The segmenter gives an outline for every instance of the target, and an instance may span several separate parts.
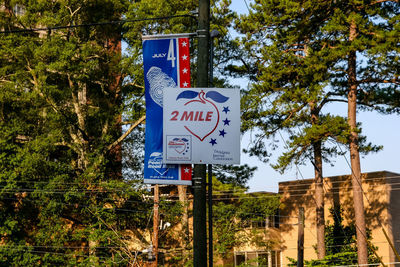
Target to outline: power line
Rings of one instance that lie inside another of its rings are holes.
[[[96,26],[113,25],[126,23],[133,22],[149,21],[154,20],[162,20],[182,17],[186,17],[191,18],[197,21],[197,17],[193,15],[188,14],[184,14],[182,15],[178,15],[159,17],[147,18],[128,20],[124,20],[110,21],[94,23],[81,24],[77,24],[65,26],[55,26],[39,28],[21,29],[12,30],[4,31],[0,31],[0,34],[21,33],[31,32],[42,31],[50,31],[54,30],[67,29],[83,27],[91,27]]]
[[[234,197],[236,196],[222,198],[217,196],[216,198],[213,198],[213,201],[229,201],[233,200],[254,199],[260,199],[277,198],[277,196],[267,196],[247,197]],[[310,192],[306,194],[292,194],[284,200],[287,201],[293,198],[300,197],[313,196],[313,192]],[[173,202],[180,202],[180,200],[174,199],[166,199],[164,200],[159,201],[162,202],[166,202],[164,203]],[[9,191],[6,193],[25,193],[22,191]],[[48,191],[44,193],[55,194],[63,194],[65,193],[59,192],[56,193]],[[146,203],[144,200],[143,202],[139,201],[125,200],[128,202]],[[328,195],[332,195],[337,193],[339,192],[327,192],[324,194]],[[100,199],[107,200],[113,200],[109,198],[104,198],[100,197]],[[400,191],[400,187],[399,189],[393,189],[390,191]],[[22,199],[17,199],[19,200],[23,200],[26,198],[20,198]],[[379,190],[382,191],[387,191],[385,190]]]
[[[110,193],[123,192],[127,193],[132,192],[136,192],[131,190],[123,189],[80,189],[75,188],[69,189],[57,189],[51,190],[32,188],[7,188],[7,186],[2,186],[0,188],[4,188],[0,191],[5,192],[17,192],[24,193],[22,192],[33,193],[31,192],[40,193],[56,193],[54,194],[60,193],[62,194],[67,192],[70,193],[83,193],[81,192],[90,193]]]
[[[121,190],[117,191],[105,191],[107,190],[99,191],[75,190],[71,191],[65,190],[41,190],[16,188],[14,189],[3,189],[1,193],[36,193],[51,194],[80,193],[87,193],[100,194],[122,192],[130,192]],[[276,198],[280,197],[293,198],[303,196],[313,196],[314,189],[307,189],[307,193],[290,194],[287,196],[280,194],[270,195],[248,196],[241,196],[222,194],[213,194],[213,196],[218,197],[212,200],[230,200],[251,199],[255,199]],[[340,193],[339,189],[350,189],[353,187],[349,186],[350,187],[346,187],[330,188],[333,190],[324,193],[327,195],[331,195],[335,194]],[[384,189],[385,188],[379,189],[374,189],[369,191],[377,192],[375,191],[384,192],[388,191],[392,192],[396,191],[400,191],[400,188]],[[167,196],[174,199],[165,199],[161,201],[165,202],[178,202],[177,196]],[[146,201],[125,200],[128,202],[132,202],[145,203]],[[294,192],[303,191],[305,190],[294,190],[286,192]],[[79,197],[90,197],[86,196],[76,195]],[[111,199],[109,198],[99,197],[102,199]],[[332,191],[337,189],[339,191]],[[396,183],[397,186],[400,183]],[[225,198],[220,196],[226,196]],[[150,198],[152,196],[147,196]],[[285,193],[286,191],[282,192]]]
[[[18,244],[14,246],[12,245],[1,245],[0,248],[39,248],[48,249],[46,248],[53,249],[85,249],[85,248],[89,249],[89,246],[62,246],[44,245],[20,245]],[[124,247],[118,246],[96,246],[96,249],[113,249],[122,248]]]
[[[84,205],[76,203],[72,203],[62,202],[51,201],[51,203],[52,203],[69,206],[76,206],[84,208],[96,207],[105,210],[110,210],[121,211],[139,213],[149,213],[150,211],[151,210],[145,211],[147,210],[139,210],[125,209],[117,208],[111,207],[113,208],[109,208],[102,206],[94,206]],[[35,200],[23,198],[24,201],[41,203],[45,202],[48,203],[48,201],[44,200]],[[14,198],[3,198],[1,199],[12,200],[16,200],[18,201],[22,199]]]
[[[48,179],[50,180],[45,181],[27,180],[11,180],[11,182],[16,183],[29,183],[42,184],[40,183],[46,184],[50,184],[51,181],[51,185],[82,185],[82,182],[52,182],[50,179],[53,179],[50,177],[46,177],[41,179]],[[110,182],[117,182],[124,183],[124,185],[132,185],[128,183],[131,181],[117,180],[110,180],[108,181],[94,182],[90,182],[90,185],[102,185],[102,186],[110,184],[108,183]],[[144,185],[140,183],[143,181],[138,181],[136,182],[138,183],[133,185],[140,186],[144,186]],[[6,179],[5,182],[8,182]]]
[[[250,9],[246,0],[243,0],[249,13],[250,13]]]
[[[80,254],[76,253],[58,252],[41,251],[37,250],[31,250],[20,248],[7,247],[6,249],[9,250],[15,250],[27,253],[47,254],[60,255],[68,256],[81,257],[89,258],[94,256]],[[109,257],[99,256],[95,256],[96,258],[103,259],[109,259]],[[99,261],[102,263],[106,263],[106,261]],[[5,246],[0,246],[0,251],[3,247]]]
[[[9,186],[5,185],[0,187],[0,189],[3,188],[3,192],[19,192],[17,191],[25,192],[24,190],[30,192],[34,191],[39,192],[52,192],[56,193],[61,192],[97,192],[101,193],[122,192],[137,192],[134,188],[118,189],[114,188],[108,189],[60,189],[49,190],[33,188],[6,188]],[[307,183],[300,183],[283,185],[282,188],[284,192],[300,192],[306,190],[315,190],[310,187],[315,184],[313,179],[302,180]],[[260,194],[262,192],[245,192],[245,190],[214,190],[215,194],[212,195],[220,195],[235,194],[235,193],[247,195],[248,196]],[[338,176],[344,180],[334,181],[326,179],[332,177],[325,177],[324,182],[325,185],[330,185],[348,183],[346,179],[348,175],[344,175],[342,176]],[[400,176],[396,175],[397,176],[384,176],[378,177],[364,178],[363,181],[375,181],[393,179],[399,179]],[[49,182],[41,181],[11,181],[15,183],[42,184],[49,184]],[[348,186],[332,186],[331,189],[350,189],[353,187],[349,184]],[[82,183],[53,183],[50,185],[78,185]],[[108,185],[105,183],[93,183],[93,184],[105,186]],[[400,182],[393,182],[389,185],[400,185]],[[394,188],[390,189],[384,189],[386,190],[395,191],[400,189],[398,188]],[[295,188],[298,187],[309,187],[311,188],[291,189],[286,188]],[[274,194],[278,195],[278,193],[271,192],[267,192],[264,194]],[[294,183],[292,182],[284,182],[287,183]],[[172,197],[178,197],[176,196],[169,196]]]

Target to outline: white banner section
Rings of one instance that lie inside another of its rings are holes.
[[[240,164],[240,90],[228,88],[169,88],[164,90],[163,101],[164,105],[163,110],[163,161],[170,164],[177,163],[224,164]]]

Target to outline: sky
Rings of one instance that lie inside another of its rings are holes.
[[[380,152],[361,157],[361,168],[362,172],[388,171],[400,174],[400,159],[398,155],[400,150],[400,115],[382,115],[375,112],[359,112],[357,115],[357,120],[362,123],[362,133],[367,136],[367,140],[375,145],[382,145],[383,149]],[[269,163],[263,163],[255,157],[250,157],[242,152],[240,163],[258,167],[253,178],[251,178],[248,184],[250,192],[261,191],[278,192],[278,188],[279,182],[306,179],[310,179],[314,177],[314,170],[312,164],[309,162],[304,165],[294,166],[282,175],[270,166],[270,163],[274,163],[283,150],[279,149],[274,151]],[[323,177],[339,175],[350,174],[351,172],[349,156],[347,152],[346,156],[342,156],[333,159],[333,166],[326,164],[323,165]],[[333,104],[327,108],[327,112],[344,116],[347,116],[347,104],[343,103],[341,104]],[[249,4],[249,0],[232,0],[231,8],[240,14],[247,13],[246,3]],[[251,141],[249,134],[245,134],[242,138],[241,147],[246,148]],[[243,81],[233,81],[243,88],[248,85]],[[279,140],[281,145],[284,140]],[[347,148],[342,147],[343,150]],[[282,134],[285,139],[284,133]]]

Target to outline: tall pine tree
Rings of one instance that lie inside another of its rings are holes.
[[[260,129],[260,137],[271,136],[279,129],[286,129],[290,136],[289,149],[279,160],[277,167],[283,170],[288,164],[301,162],[305,159],[312,159],[316,175],[316,190],[318,253],[319,259],[324,255],[323,238],[323,215],[321,211],[323,206],[322,169],[322,159],[340,152],[333,146],[325,146],[324,142],[330,138],[349,145],[352,162],[353,180],[353,187],[358,188],[360,184],[359,152],[375,151],[379,148],[362,142],[366,140],[359,136],[360,128],[356,121],[356,100],[366,108],[376,109],[380,111],[391,111],[398,101],[398,71],[393,62],[398,62],[398,50],[395,39],[398,34],[399,4],[393,1],[306,1],[255,1],[249,15],[242,18],[238,24],[239,30],[246,35],[243,46],[252,63],[237,67],[231,67],[233,71],[248,72],[253,80],[257,81],[250,91],[245,103],[246,113],[245,128],[251,129],[256,128]],[[364,221],[361,190],[357,190],[355,197],[356,223],[358,232],[359,263],[366,263],[365,225]],[[348,102],[349,108],[347,123],[340,117],[321,112],[323,107],[331,101]],[[264,145],[260,140],[249,152],[262,156],[267,155]],[[388,101],[391,95],[397,97]],[[384,104],[392,105],[385,109]]]
[[[127,8],[127,2],[118,0],[100,1],[1,1],[0,29],[9,33],[1,33],[0,40],[0,156],[0,236],[2,244],[0,248],[0,265],[109,265],[134,263],[135,256],[123,237],[129,229],[145,229],[150,210],[138,186],[122,179],[120,150],[118,146],[110,146],[121,134],[122,93],[121,88],[123,70],[120,66],[121,53],[120,46],[120,28],[118,24],[90,25],[103,22],[120,20],[123,13]],[[86,25],[82,26],[43,30],[30,29]]]
[[[324,90],[329,78],[327,70],[329,66],[328,55],[315,46],[312,40],[317,37],[314,31],[304,32],[303,26],[297,24],[303,19],[300,12],[303,7],[300,3],[292,3],[273,1],[253,4],[249,16],[243,17],[238,26],[239,30],[246,35],[243,46],[256,63],[255,70],[248,69],[250,73],[257,73],[254,84],[244,98],[245,130],[257,129],[257,135],[258,139],[249,152],[265,159],[267,152],[263,139],[273,137],[281,130],[287,131],[289,135],[289,140],[286,144],[287,151],[279,157],[278,162],[274,167],[283,172],[292,164],[312,163],[315,170],[315,187],[317,238],[317,246],[318,258],[325,257],[324,231],[325,227],[324,212],[323,176],[322,168],[323,160],[340,153],[335,147],[327,146],[326,141],[346,140],[347,126],[345,120],[339,116],[323,113],[323,108],[330,102],[334,100],[332,93]]]

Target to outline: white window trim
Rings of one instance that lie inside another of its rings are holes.
[[[245,263],[247,263],[248,258],[247,254],[250,253],[256,253],[258,259],[259,255],[259,253],[265,254],[266,252],[268,255],[268,266],[271,267],[281,267],[282,265],[282,251],[278,250],[274,250],[275,253],[279,253],[279,265],[275,266],[272,266],[272,251],[235,251],[234,254],[234,266],[238,266],[237,260],[236,256],[240,254],[244,254],[245,258]],[[258,267],[258,262],[257,265]]]

